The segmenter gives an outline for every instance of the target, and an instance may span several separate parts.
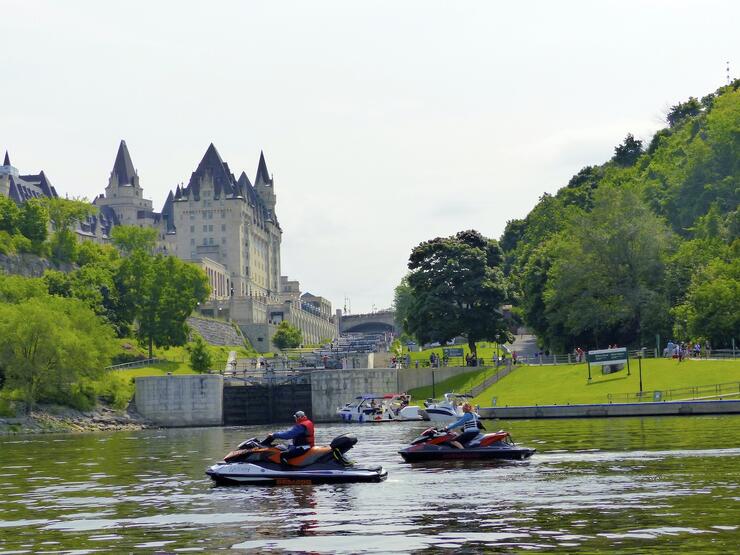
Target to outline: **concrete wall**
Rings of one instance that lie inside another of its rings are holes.
[[[714,401],[689,401],[604,404],[584,405],[559,405],[489,408],[481,407],[478,411],[482,418],[515,419],[548,418],[601,417],[652,416],[719,414],[740,414],[740,400],[718,400]]]
[[[223,416],[223,377],[218,375],[186,375],[184,376],[156,376],[135,378],[136,388],[135,400],[137,411],[149,420],[161,426],[176,427],[221,425]]]
[[[376,394],[395,393],[398,389],[398,370],[392,369],[358,369],[354,370],[319,370],[311,372],[312,402],[312,412],[315,421],[327,421],[338,420],[337,409],[362,394]]]

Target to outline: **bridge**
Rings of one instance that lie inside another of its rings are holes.
[[[395,320],[395,312],[392,310],[386,310],[364,314],[353,314],[341,316],[339,328],[340,333],[377,333],[392,332],[397,335],[400,333],[400,329]]]

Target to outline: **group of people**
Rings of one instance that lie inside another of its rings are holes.
[[[303,411],[297,411],[293,416],[296,423],[289,429],[272,433],[267,436],[266,441],[270,442],[274,439],[292,440],[292,444],[289,449],[283,452],[280,458],[282,464],[289,465],[289,461],[304,454],[315,445],[315,431],[313,422],[309,419]],[[448,444],[459,449],[463,449],[465,443],[476,437],[479,433],[479,416],[474,412],[471,403],[465,402],[462,406],[463,416],[443,429],[447,432],[461,427],[461,432]],[[408,404],[408,397],[404,396],[400,402]]]
[[[663,351],[663,356],[670,358],[677,358],[679,362],[686,358],[692,357],[699,358],[702,356],[702,351],[703,347],[699,341],[693,342],[674,342],[669,340],[666,347]],[[704,347],[706,353],[710,348],[707,342]]]

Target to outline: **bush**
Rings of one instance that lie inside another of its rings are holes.
[[[192,369],[197,372],[203,372],[209,370],[212,364],[212,358],[209,352],[206,344],[201,337],[196,337],[194,344],[190,348],[190,364]]]
[[[7,255],[15,253],[15,247],[14,243],[13,238],[8,232],[4,230],[0,230],[0,254],[4,254]]]
[[[104,374],[95,384],[97,394],[100,400],[119,410],[125,409],[133,397],[135,392],[135,387],[133,378],[127,378],[113,371],[109,371]]]
[[[34,251],[32,241],[24,236],[19,234],[12,236],[12,239],[15,252],[22,253],[30,253]]]

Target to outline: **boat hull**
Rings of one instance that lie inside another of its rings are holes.
[[[236,462],[234,463],[218,463],[213,465],[206,470],[206,474],[218,485],[295,485],[329,483],[364,482],[379,482],[387,479],[387,471],[382,467],[357,468],[353,467],[341,468],[325,466],[316,468],[287,468],[269,463],[263,464]]]

